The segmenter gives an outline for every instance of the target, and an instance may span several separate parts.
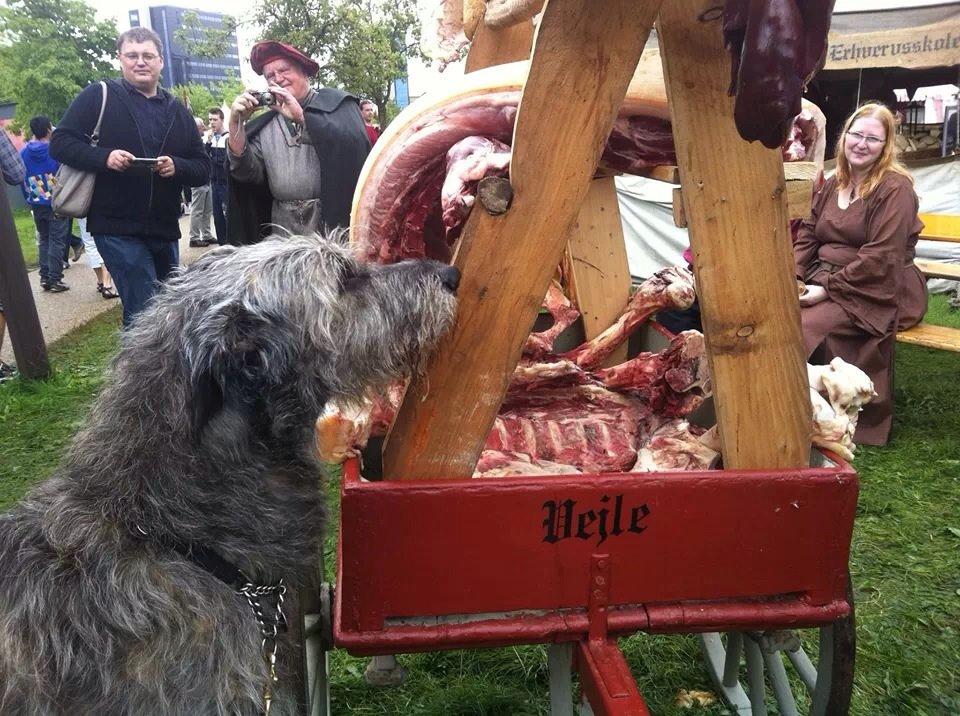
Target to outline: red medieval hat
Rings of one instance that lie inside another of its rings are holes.
[[[290,45],[276,41],[263,41],[255,44],[251,50],[250,57],[251,66],[255,72],[262,75],[264,66],[269,63],[278,59],[286,59],[296,63],[302,67],[307,76],[314,76],[319,70],[319,65],[307,55]]]

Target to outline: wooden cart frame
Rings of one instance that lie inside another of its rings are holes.
[[[781,713],[797,713],[781,652],[810,692],[813,714],[845,713],[852,683],[853,636],[847,565],[857,494],[857,474],[835,456],[810,458],[810,412],[787,219],[785,183],[780,153],[741,141],[733,125],[728,63],[721,42],[721,4],[704,0],[604,0],[602,11],[586,0],[548,0],[539,25],[515,127],[510,181],[514,202],[504,215],[473,211],[453,259],[462,272],[459,322],[409,389],[382,454],[385,482],[361,482],[358,462],[345,465],[336,589],[323,591],[328,610],[307,635],[312,713],[324,713],[322,650],[334,644],[360,655],[526,643],[550,643],[552,714],[568,714],[571,658],[590,709],[601,714],[645,714],[646,708],[614,639],[629,632],[701,632],[707,667],[724,696],[743,713],[764,714],[768,680]],[[657,25],[711,371],[725,470],[687,473],[588,475],[469,480],[555,267],[566,254],[588,338],[609,324],[625,304],[630,289],[612,181],[591,181],[602,147],[654,20]],[[529,27],[495,31],[481,25],[467,69],[529,56]],[[815,667],[789,629],[820,628],[819,664]]]

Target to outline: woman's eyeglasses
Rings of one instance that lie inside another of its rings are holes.
[[[871,135],[865,135],[859,132],[851,131],[847,131],[847,136],[857,144],[864,140],[868,146],[873,147],[885,143],[885,140]]]

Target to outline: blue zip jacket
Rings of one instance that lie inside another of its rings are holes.
[[[51,191],[54,177],[60,164],[49,156],[49,143],[32,140],[21,149],[20,154],[26,168],[26,177],[21,185],[21,189],[27,202],[32,206],[49,206],[51,202]]]

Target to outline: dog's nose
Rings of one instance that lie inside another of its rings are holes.
[[[452,292],[456,292],[460,282],[460,270],[453,266],[447,266],[441,270],[439,275],[443,286]]]

